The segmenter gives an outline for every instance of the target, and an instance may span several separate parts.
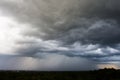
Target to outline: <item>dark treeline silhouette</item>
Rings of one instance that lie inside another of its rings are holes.
[[[52,72],[48,71],[49,72],[45,71],[47,72],[31,71],[0,71],[0,80],[120,80],[120,70],[110,69],[105,68],[105,69],[96,70],[92,71],[56,71]]]

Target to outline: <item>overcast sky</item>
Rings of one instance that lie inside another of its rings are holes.
[[[67,70],[90,70],[102,68],[106,67],[109,68],[113,67],[114,68],[120,68],[120,0],[0,0],[0,69],[3,70],[38,70],[42,71]]]

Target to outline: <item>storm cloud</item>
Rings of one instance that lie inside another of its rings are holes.
[[[81,57],[91,61],[91,64],[96,65],[100,63],[107,62],[105,63],[114,62],[119,62],[120,50],[120,37],[119,39],[120,33],[120,1],[118,0],[68,0],[70,1],[64,0],[28,0],[30,1],[22,0],[17,1],[15,0],[1,0],[0,3],[1,14],[4,14],[4,16],[10,17],[14,18],[15,24],[21,29],[20,36],[19,38],[15,38],[14,45],[14,47],[11,53],[14,53],[20,56],[26,57],[39,58],[45,58],[40,54],[49,53],[44,55],[51,55],[58,57],[56,56],[60,55],[64,56],[66,58],[70,58],[69,61],[71,61],[72,60],[79,63],[79,57],[81,60]],[[73,66],[70,64],[71,68],[68,68],[74,70]],[[73,58],[77,58],[77,62],[73,60]],[[65,63],[60,64],[63,65],[61,69],[65,70],[62,68]],[[47,63],[47,59],[45,62]],[[83,69],[82,67],[79,68]]]
[[[3,0],[5,1],[1,1],[1,5],[5,12],[7,12],[12,15],[16,18],[22,22],[32,24],[32,28],[31,29],[34,31],[29,31],[29,30],[24,33],[27,36],[31,36],[41,38],[45,40],[59,40],[66,43],[73,43],[77,41],[79,41],[82,43],[89,43],[111,44],[115,44],[119,43],[120,40],[118,36],[120,35],[119,23],[119,12],[120,14],[119,5],[119,0],[115,1],[111,0],[100,0],[102,1],[96,0],[79,0],[71,1],[73,0],[68,1],[64,0],[58,1],[60,0],[53,0],[49,1],[45,0],[46,1],[41,0],[37,0],[33,1],[34,0],[26,1],[22,0],[18,2],[17,2],[14,0],[9,1],[7,0]],[[33,30],[34,28],[36,31]]]

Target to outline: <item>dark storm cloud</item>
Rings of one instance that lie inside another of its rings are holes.
[[[32,28],[36,28],[39,30],[36,32],[26,32],[25,35],[30,36],[38,37],[42,37],[44,40],[48,39],[52,39],[61,40],[62,42],[69,43],[73,43],[77,41],[79,41],[83,43],[89,43],[108,44],[115,44],[119,43],[120,40],[119,35],[120,37],[119,16],[120,11],[119,6],[120,1],[119,0],[113,1],[115,0],[100,0],[102,1],[96,0],[79,0],[71,1],[73,0],[68,1],[64,0],[59,1],[53,0],[49,1],[37,0],[24,1],[24,0],[19,1],[19,5],[15,0],[10,0],[12,1],[4,0],[6,1],[1,1],[1,6],[11,13],[14,15],[16,15],[19,20],[23,22],[29,22],[35,26]],[[40,29],[40,33],[39,31]]]
[[[73,67],[74,61],[78,62],[79,60],[80,59],[74,60],[73,59],[74,58],[83,57],[88,59],[91,60],[95,60],[99,62],[103,62],[105,60],[109,61],[114,60],[113,61],[118,60],[112,57],[112,59],[110,60],[106,59],[106,57],[116,56],[119,55],[120,51],[120,45],[119,47],[120,40],[119,35],[120,37],[120,1],[118,0],[68,0],[28,0],[30,1],[22,0],[18,1],[14,0],[1,0],[0,2],[0,6],[1,10],[9,16],[13,16],[17,21],[23,24],[29,24],[22,34],[24,38],[23,40],[19,40],[15,43],[20,46],[15,50],[15,53],[19,53],[23,56],[27,56],[31,57],[32,56],[33,58],[40,57],[42,58],[41,54],[45,53],[49,53],[45,55],[50,54],[58,58],[58,55],[62,55],[60,60],[64,58],[69,58],[67,61],[69,64],[72,59],[73,61],[73,64],[70,64],[71,68],[69,69],[73,69]],[[65,63],[61,64],[61,68],[62,70]],[[59,66],[58,61],[55,65],[55,66]],[[45,61],[45,62],[49,61],[48,57]],[[90,61],[86,61],[87,64]],[[92,65],[95,62],[91,62]],[[66,69],[68,66],[65,65]],[[55,57],[56,61],[58,60]],[[76,66],[78,64],[76,63],[75,63]],[[53,55],[54,53],[56,56]],[[56,67],[59,68],[60,70],[60,67]],[[49,65],[44,65],[47,66]]]

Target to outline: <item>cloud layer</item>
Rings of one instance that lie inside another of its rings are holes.
[[[41,54],[48,53],[46,56],[49,55],[46,60],[45,61],[46,63],[49,62],[49,56],[51,59],[50,55],[55,56],[55,60],[60,54],[61,60],[60,58],[61,61],[64,56],[65,58],[67,63],[60,63],[62,66],[56,68],[63,69],[64,64],[68,64],[73,61],[74,62],[69,65],[72,67],[66,66],[64,67],[70,67],[67,69],[76,69],[71,65],[73,64],[77,65],[77,63],[86,62],[81,60],[81,57],[87,59],[87,63],[88,63],[90,59],[92,65],[98,65],[100,63],[107,62],[105,63],[114,62],[119,62],[120,50],[120,37],[119,39],[120,33],[120,16],[119,18],[120,10],[119,8],[120,2],[119,0],[113,1],[115,0],[68,0],[70,1],[64,0],[31,0],[27,1],[23,0],[15,1],[17,0],[1,0],[0,3],[1,14],[3,14],[9,18],[11,17],[14,18],[13,22],[9,24],[17,24],[16,28],[20,27],[19,30],[21,30],[20,35],[19,33],[19,38],[15,38],[13,42],[14,42],[14,47],[11,52],[23,57],[44,58]],[[78,70],[83,68],[84,64],[82,64],[80,68]],[[43,62],[39,61],[38,60],[39,63],[43,64]],[[93,61],[97,62],[95,64],[91,61]],[[91,66],[90,68],[86,67],[91,70]],[[48,65],[44,65],[47,66],[48,68]],[[55,66],[57,65],[56,63]]]

